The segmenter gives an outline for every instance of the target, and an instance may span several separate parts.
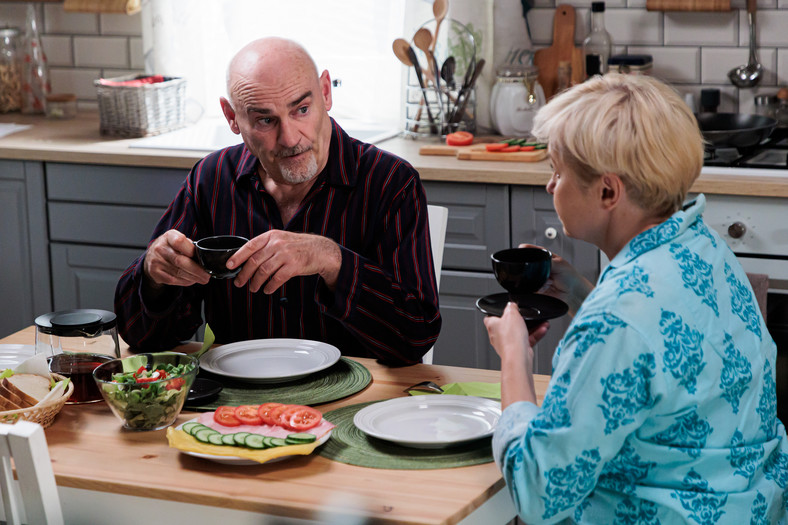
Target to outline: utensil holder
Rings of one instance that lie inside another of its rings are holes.
[[[468,101],[461,115],[454,116],[458,103],[462,105],[462,99],[458,100],[459,89],[447,89],[441,85],[440,98],[437,91],[432,84],[427,85],[423,93],[413,70],[409,71],[405,102],[405,135],[414,138],[423,138],[438,137],[445,138],[447,134],[457,131],[468,131],[472,133],[476,131],[476,95],[475,88],[466,91],[462,98],[469,97]],[[429,114],[433,117],[434,122],[430,123]],[[429,113],[425,107],[429,104]]]

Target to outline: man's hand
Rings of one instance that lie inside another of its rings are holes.
[[[179,231],[175,230],[169,230],[153,241],[146,253],[143,266],[146,282],[153,290],[160,289],[165,285],[180,286],[189,286],[197,283],[206,285],[210,279],[210,275],[192,258],[195,254],[195,248],[193,242]]]
[[[256,292],[262,288],[265,293],[270,294],[274,292],[290,279],[297,276],[320,275],[330,290],[335,288],[341,264],[341,250],[333,240],[318,235],[290,232],[279,230],[271,230],[252,239],[227,261],[227,267],[231,269],[243,264],[243,268],[233,281],[237,287],[244,286],[248,281],[251,292]]]

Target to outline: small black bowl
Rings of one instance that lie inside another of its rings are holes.
[[[245,237],[226,235],[209,237],[205,238],[198,241],[194,242],[196,248],[197,258],[199,262],[203,267],[213,278],[220,279],[230,279],[236,276],[241,270],[241,265],[233,270],[229,270],[226,266],[227,260],[243,246],[249,241]]]
[[[504,288],[512,294],[527,294],[537,292],[545,283],[550,275],[552,254],[547,250],[540,248],[512,248],[499,251],[492,254],[492,265],[496,279]]]

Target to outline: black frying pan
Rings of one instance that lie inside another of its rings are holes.
[[[745,148],[757,145],[769,136],[778,124],[777,120],[763,115],[731,113],[698,113],[696,117],[704,138],[714,146]]]

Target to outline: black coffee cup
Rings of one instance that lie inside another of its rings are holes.
[[[496,279],[510,294],[527,294],[537,292],[546,282],[551,272],[551,252],[541,248],[512,248],[495,252],[492,256],[492,265]]]
[[[236,276],[240,272],[242,265],[230,271],[226,266],[227,260],[243,246],[249,241],[245,237],[226,235],[221,235],[201,239],[198,241],[194,242],[198,260],[201,265],[213,278],[220,279],[230,279]]]

